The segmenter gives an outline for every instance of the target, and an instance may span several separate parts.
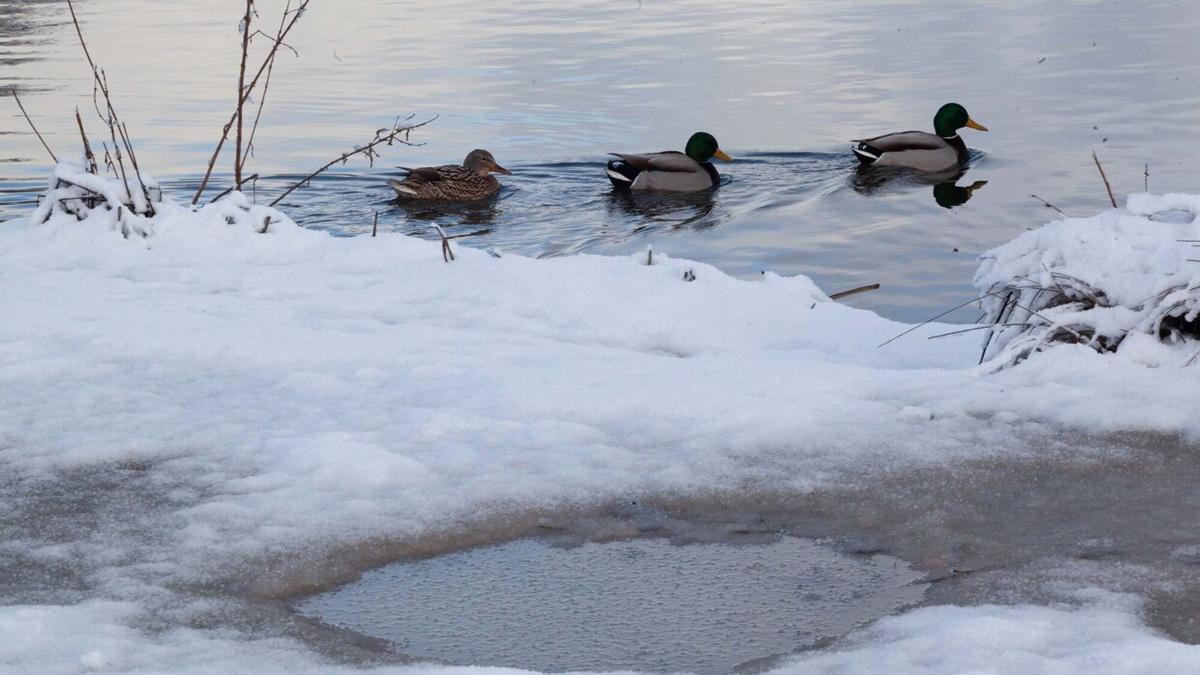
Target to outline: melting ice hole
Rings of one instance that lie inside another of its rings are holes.
[[[504,666],[545,671],[633,669],[654,672],[728,673],[739,664],[796,651],[830,639],[920,600],[924,586],[913,582],[920,576],[894,557],[844,555],[810,540],[784,536],[769,544],[702,544],[674,545],[663,539],[639,539],[561,548],[533,538],[416,561],[400,562],[370,571],[355,583],[303,600],[296,608],[303,614],[343,628],[387,640],[407,655],[451,664]]]

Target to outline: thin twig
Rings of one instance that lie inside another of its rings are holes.
[[[86,43],[72,0],[66,0],[77,35],[93,75],[94,89],[93,98],[99,117],[108,125],[118,168],[128,196],[133,200],[133,192],[129,184],[128,175],[125,169],[121,152],[122,143],[130,157],[140,189],[146,198],[148,214],[154,216],[154,210],[149,198],[149,194],[137,166],[136,157],[127,129],[123,126],[113,104],[105,73],[96,64]],[[97,91],[104,96],[107,113],[100,113],[96,95]],[[118,134],[123,142],[118,144]]]
[[[129,138],[127,127],[124,122],[120,122],[117,127],[123,141],[129,154],[130,160],[140,187],[151,215],[153,215],[154,211],[149,191],[141,174],[139,165],[131,142]]]
[[[1035,199],[1041,201],[1045,206],[1054,210],[1065,216],[1071,217],[1060,209],[1046,200],[1035,194],[1031,194],[1030,196]]]
[[[1114,209],[1118,208],[1116,199],[1115,198],[1110,184],[1099,159],[1095,151],[1093,151],[1092,154],[1096,165],[1099,171],[1107,191],[1111,204]]]
[[[262,227],[259,231],[260,234],[266,234],[271,223],[271,216],[267,215],[264,220]]]
[[[246,98],[244,89],[245,85],[246,65],[251,33],[251,26],[253,7],[253,0],[246,0],[246,8],[241,27],[242,33],[242,46],[239,73],[236,110],[237,124],[234,169],[234,187],[240,189],[241,183],[244,117],[243,111]]]
[[[449,240],[441,226],[435,224],[434,226],[441,238],[442,251],[444,262],[450,262],[456,259],[450,246]]]
[[[88,160],[90,173],[98,174],[98,168],[95,156],[91,148],[82,120],[78,107],[76,109],[76,118],[81,137],[86,159]]]
[[[995,316],[995,323],[1006,322],[1006,312],[1011,314],[1010,304],[1015,291],[1011,291],[1005,295],[1000,310]],[[994,338],[996,337],[996,331],[992,330],[986,335],[978,363],[981,365],[984,361]],[[986,316],[986,311],[983,316]]]
[[[239,103],[239,107],[254,89],[259,79],[267,69],[275,57],[278,50],[283,44],[283,40],[303,15],[310,0],[303,0],[299,6],[292,13],[292,17],[272,46],[260,67],[243,92]],[[217,160],[232,128],[237,119],[238,112],[236,108],[223,128],[221,136],[214,150],[202,180],[192,200],[192,204],[196,204],[206,188]]]
[[[239,167],[244,171],[245,163],[254,152],[254,142],[264,108],[273,71],[274,57],[272,56],[270,60],[263,85],[263,89],[259,97],[259,103],[249,137],[246,143],[244,155]],[[280,25],[274,39],[278,42],[282,42],[281,35],[291,7],[291,0],[288,0],[280,19]],[[297,57],[298,53],[294,48],[287,46]],[[255,32],[269,38],[266,34],[261,31]]]
[[[1033,324],[1023,323],[1002,323],[1000,324],[991,324],[979,326],[974,326],[969,328],[933,335],[926,338],[932,340],[965,333],[999,327],[1030,326]]]
[[[55,154],[50,148],[30,117],[23,106],[15,89],[10,89],[10,93],[31,128],[45,149],[51,157],[53,161],[57,164],[58,160]]]
[[[377,131],[374,139],[367,144],[344,153],[303,178],[289,187],[286,191],[268,205],[275,206],[294,191],[310,182],[314,178],[339,163],[344,163],[352,157],[359,155],[365,155],[373,162],[377,154],[374,149],[381,144],[391,145],[395,143],[412,146],[419,144],[409,142],[408,137],[412,130],[422,127],[434,121],[438,116],[434,117],[416,124],[401,126],[397,123],[389,130],[385,128]]]
[[[374,218],[372,232],[371,236],[376,237],[379,218],[379,212],[376,210],[374,213]]]
[[[831,300],[839,300],[843,298],[870,291],[877,290],[881,287],[881,283],[876,283],[867,285],[835,293],[834,293],[829,296]]]
[[[925,326],[957,310],[984,299],[988,297],[995,297],[1006,291],[997,291],[995,292],[990,292],[957,305],[910,328],[880,344],[877,348],[881,348],[900,338]]]
[[[1149,192],[1148,185],[1148,179],[1150,174],[1149,171],[1149,166],[1147,162],[1144,169],[1144,192]]]
[[[211,204],[234,191],[235,187],[231,185],[230,187],[224,190],[209,200],[208,204]],[[255,173],[245,178],[245,182],[254,182],[259,178],[259,174]]]

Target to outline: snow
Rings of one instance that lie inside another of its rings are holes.
[[[1015,325],[1000,329],[988,353],[1002,363],[1017,361],[1049,341],[1082,341],[1098,349],[1142,349],[1146,342],[1166,332],[1168,341],[1181,340],[1180,331],[1163,331],[1163,321],[1176,317],[1193,324],[1191,331],[1182,331],[1192,342],[1192,354],[1199,352],[1197,318],[1200,314],[1200,249],[1193,244],[1200,241],[1200,197],[1179,194],[1157,195],[1140,194],[1129,197],[1126,209],[1114,209],[1090,218],[1065,218],[1027,233],[985,254],[975,280],[991,320]]]
[[[987,605],[975,607],[940,606],[917,609],[898,616],[884,618],[849,639],[850,646],[799,658],[776,670],[780,675],[878,673],[885,664],[887,673],[1047,673],[1143,673],[1194,672],[1200,662],[1200,646],[1179,644],[1140,626],[1134,613],[1137,603],[1127,598],[1099,596],[1083,608]]]
[[[0,667],[14,671],[332,672],[335,668],[291,638],[194,626],[214,609],[182,588],[239,583],[269,594],[333,580],[315,562],[325,553],[373,540],[409,541],[503,528],[523,514],[596,505],[631,496],[661,497],[729,491],[803,491],[878,469],[1036,452],[1029,439],[1064,431],[1092,434],[1139,431],[1200,436],[1195,400],[1200,367],[1180,368],[1188,347],[1148,339],[1104,355],[1080,345],[1059,345],[997,374],[978,366],[978,334],[926,339],[960,327],[932,324],[880,349],[880,344],[910,327],[830,301],[807,277],[737,280],[708,265],[669,258],[576,256],[542,261],[455,247],[457,261],[443,263],[440,245],[393,234],[339,240],[304,228],[238,194],[197,210],[163,201],[138,235],[115,226],[112,212],[95,208],[83,221],[61,210],[0,225],[0,475],[6,479],[0,514],[23,527],[0,550],[29,569],[61,564],[81,575],[80,584],[1,609]],[[850,671],[873,658],[906,657],[914,668],[939,672],[976,662],[943,640],[945,655],[913,656],[931,634],[957,639],[998,627],[994,649],[1022,649],[1024,661],[978,661],[1001,672],[1058,668],[1061,663],[1083,664],[1085,645],[1200,663],[1193,650],[1151,635],[1129,607],[1070,609],[1026,607],[932,608],[881,621],[856,648],[813,657]],[[98,500],[103,517],[67,519],[65,528],[39,528],[39,513],[25,506],[68,475],[79,481],[111,481],[124,492],[100,488],[62,497]],[[1131,199],[1130,209],[1193,208],[1196,198]],[[1079,223],[1120,229],[1134,216],[1106,213]],[[1027,620],[1045,621],[1048,633],[1036,639],[1018,629]],[[269,578],[255,577],[256,564],[294,559],[294,566],[272,564]],[[1194,225],[1162,224],[1172,238]],[[1146,237],[1148,256],[1166,250]]]

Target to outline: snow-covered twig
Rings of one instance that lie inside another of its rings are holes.
[[[101,112],[97,101],[97,112],[101,119],[108,126],[116,162],[116,167],[137,212],[153,215],[154,211],[148,187],[142,179],[140,170],[137,166],[136,156],[128,131],[116,111],[104,71],[99,68],[93,58],[88,47],[75,11],[72,0],[67,0],[69,11],[81,46],[93,74],[94,96],[97,91],[103,96],[105,103],[105,111]],[[125,168],[122,146],[129,157],[138,183],[139,193],[134,193],[129,184],[128,173]]]

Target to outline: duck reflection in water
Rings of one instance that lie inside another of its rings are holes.
[[[966,169],[955,167],[949,170],[937,172],[921,172],[903,168],[860,166],[851,177],[850,186],[858,193],[868,197],[881,196],[923,187],[932,186],[932,194],[935,202],[943,208],[950,209],[963,205],[973,196],[974,192],[987,184],[986,180],[975,181],[966,185],[959,185],[958,181],[966,173]]]
[[[718,225],[720,218],[714,214],[716,204],[713,191],[686,193],[662,193],[636,192],[615,189],[610,193],[609,206],[610,213],[615,210],[628,218],[646,221],[639,229],[653,225],[666,225],[676,229],[707,229]]]
[[[444,202],[419,202],[396,199],[391,202],[393,206],[404,212],[406,220],[439,225],[445,228],[462,227],[486,228],[485,232],[489,230],[503,211],[499,207],[505,196],[502,192],[499,199],[464,203]]]

